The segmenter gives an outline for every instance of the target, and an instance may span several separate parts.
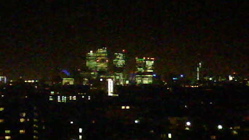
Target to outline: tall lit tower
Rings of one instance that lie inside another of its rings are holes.
[[[197,74],[196,72],[197,76],[196,74],[196,80],[199,81],[200,79],[200,74],[202,66],[202,62],[199,62],[197,66]]]
[[[107,72],[108,68],[108,60],[107,51],[106,47],[104,47],[99,49],[95,52],[91,50],[88,54],[87,52],[86,59],[86,65],[91,72],[91,74],[95,79],[97,76],[98,75],[102,75]]]
[[[148,57],[146,57],[148,58],[145,57],[141,58],[136,58],[137,69],[136,78],[136,83],[139,84],[151,84],[153,83],[153,79],[154,65],[154,60],[156,59]]]
[[[123,71],[124,73],[125,61],[125,50],[121,50],[123,51],[121,53],[117,53],[113,54],[115,55],[115,57],[113,61],[114,66],[114,70],[115,84],[119,85],[123,85],[124,83],[124,75]]]
[[[99,49],[96,51],[96,61],[97,65],[96,66],[96,70],[99,72],[106,72],[108,68],[108,62],[107,49],[108,48],[104,47]]]

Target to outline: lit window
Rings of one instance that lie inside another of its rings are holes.
[[[220,130],[223,128],[222,125],[218,125],[217,128]]]
[[[73,100],[76,100],[76,96],[73,96]]]
[[[234,129],[240,129],[240,126],[235,126]]]
[[[24,134],[25,132],[25,130],[19,130],[20,135],[21,134]]]
[[[5,134],[10,134],[12,132],[9,130],[5,130]]]
[[[62,96],[62,102],[66,102],[67,98],[66,96]]]
[[[0,123],[3,123],[4,121],[4,119],[0,119]]]
[[[26,115],[26,113],[24,112],[22,113],[20,113],[21,118],[22,117],[25,117]]]
[[[38,128],[38,125],[34,124],[33,127]]]
[[[49,96],[49,101],[52,101],[53,100],[53,96]]]
[[[141,121],[139,120],[138,120],[133,121],[137,124]]]
[[[186,122],[186,126],[191,126],[191,123],[190,122]]]
[[[4,109],[4,107],[0,107],[0,111],[3,111]]]
[[[26,121],[25,120],[24,118],[20,118],[20,121],[21,123]]]
[[[171,139],[172,138],[172,134],[170,133],[168,133],[168,138]]]
[[[82,133],[82,128],[79,128],[79,133]]]
[[[61,102],[60,96],[57,96],[57,102]]]
[[[217,139],[216,138],[215,134],[214,136],[213,134],[210,138],[213,140]]]
[[[79,140],[83,139],[82,138],[82,135],[79,135]]]
[[[10,140],[11,138],[11,136],[5,136],[5,140]]]

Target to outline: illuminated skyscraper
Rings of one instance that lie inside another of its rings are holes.
[[[145,58],[136,58],[137,69],[136,78],[136,83],[139,84],[152,84],[153,82],[153,78],[154,66],[153,68],[154,64],[154,58],[151,58],[147,57],[149,58],[143,57]]]
[[[202,66],[202,62],[199,62],[197,67],[197,71],[196,80],[199,81],[200,79],[200,73]]]
[[[99,72],[106,72],[108,69],[108,61],[107,50],[104,46],[104,48],[98,49],[96,52],[96,64],[97,62],[96,66],[96,70]]]
[[[119,85],[123,85],[124,83],[124,75],[123,71],[124,73],[125,61],[125,50],[123,50],[122,53],[115,53],[114,56],[115,54],[115,59],[113,60],[114,68],[114,74],[115,84]]]
[[[96,71],[96,64],[97,66],[96,59],[96,54],[91,50],[88,54],[87,52],[86,59],[86,66],[87,66],[89,70],[94,71]]]
[[[91,50],[88,54],[87,52],[86,59],[86,65],[91,72],[91,74],[95,79],[97,76],[98,75],[102,75],[107,72],[108,68],[108,64],[107,49],[104,47],[99,49],[95,52],[94,52]]]

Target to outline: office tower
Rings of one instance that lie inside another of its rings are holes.
[[[99,72],[106,72],[108,69],[108,64],[107,49],[105,48],[101,48],[97,50],[96,53],[96,61],[97,65],[96,66],[96,70]]]
[[[149,58],[144,57],[142,58],[136,58],[137,69],[136,76],[136,83],[139,84],[152,84],[153,82],[153,78],[154,66],[153,68],[154,64],[154,58],[147,57]]]
[[[17,85],[6,87],[6,91],[0,96],[5,98],[1,98],[0,109],[0,122],[1,128],[0,139],[10,140],[11,139],[40,139],[41,135],[44,130],[44,125],[41,119],[40,112],[34,99],[32,95],[32,91],[31,86],[22,84],[22,87],[21,85]]]
[[[121,53],[117,53],[113,54],[115,55],[114,61],[113,59],[114,69],[114,74],[115,84],[118,85],[123,85],[124,83],[124,75],[125,59],[125,51],[124,49]]]
[[[197,74],[196,72],[197,76],[196,74],[196,80],[199,81],[200,81],[200,74],[202,66],[202,62],[199,62],[197,66]]]
[[[96,50],[98,51],[94,52],[91,50],[88,54],[87,52],[86,59],[86,65],[91,72],[91,76],[95,79],[98,77],[96,76],[104,76],[106,73],[108,69],[108,62],[107,49],[104,47],[102,48]]]

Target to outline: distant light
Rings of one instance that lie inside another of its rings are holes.
[[[25,117],[26,115],[26,113],[24,112],[22,113],[20,113],[21,118],[22,117]]]
[[[112,79],[107,79],[108,83],[108,96],[113,96],[114,88],[114,83]]]
[[[186,127],[185,130],[190,130],[190,128],[188,127]]]
[[[5,130],[5,134],[10,134],[11,131],[9,130]]]
[[[217,127],[219,130],[223,129],[222,125],[218,125]]]
[[[82,133],[82,130],[84,129],[80,128],[79,129],[79,133]]]
[[[11,136],[5,136],[5,140],[7,140],[11,139]]]
[[[25,130],[19,130],[20,135],[21,134],[24,134],[25,132]]]
[[[210,138],[213,140],[217,139],[216,138],[215,134],[214,136],[213,134]]]
[[[3,111],[4,109],[4,107],[0,107],[0,111]]]
[[[179,76],[182,78],[185,76],[182,74]]]
[[[4,121],[4,119],[0,119],[0,123],[3,123]]]
[[[133,121],[137,124],[141,121],[139,120],[138,120]]]
[[[173,80],[177,80],[179,79],[174,77]]]
[[[232,133],[234,135],[238,135],[238,132],[235,130],[233,130]]]
[[[79,140],[83,139],[82,138],[82,135],[79,135]]]
[[[75,122],[71,121],[70,120],[70,124],[73,124]]]
[[[170,133],[168,133],[168,138],[171,139],[172,138],[172,134]]]
[[[121,109],[125,109],[125,106],[122,106]]]
[[[130,109],[130,106],[126,106],[126,109]]]
[[[188,126],[191,126],[191,122],[187,121],[189,122],[186,122],[187,127]]]
[[[156,77],[156,74],[153,74],[154,77]]]
[[[26,121],[25,120],[24,118],[20,118],[20,121],[21,123]]]
[[[102,77],[100,80],[101,81],[103,81]]]

